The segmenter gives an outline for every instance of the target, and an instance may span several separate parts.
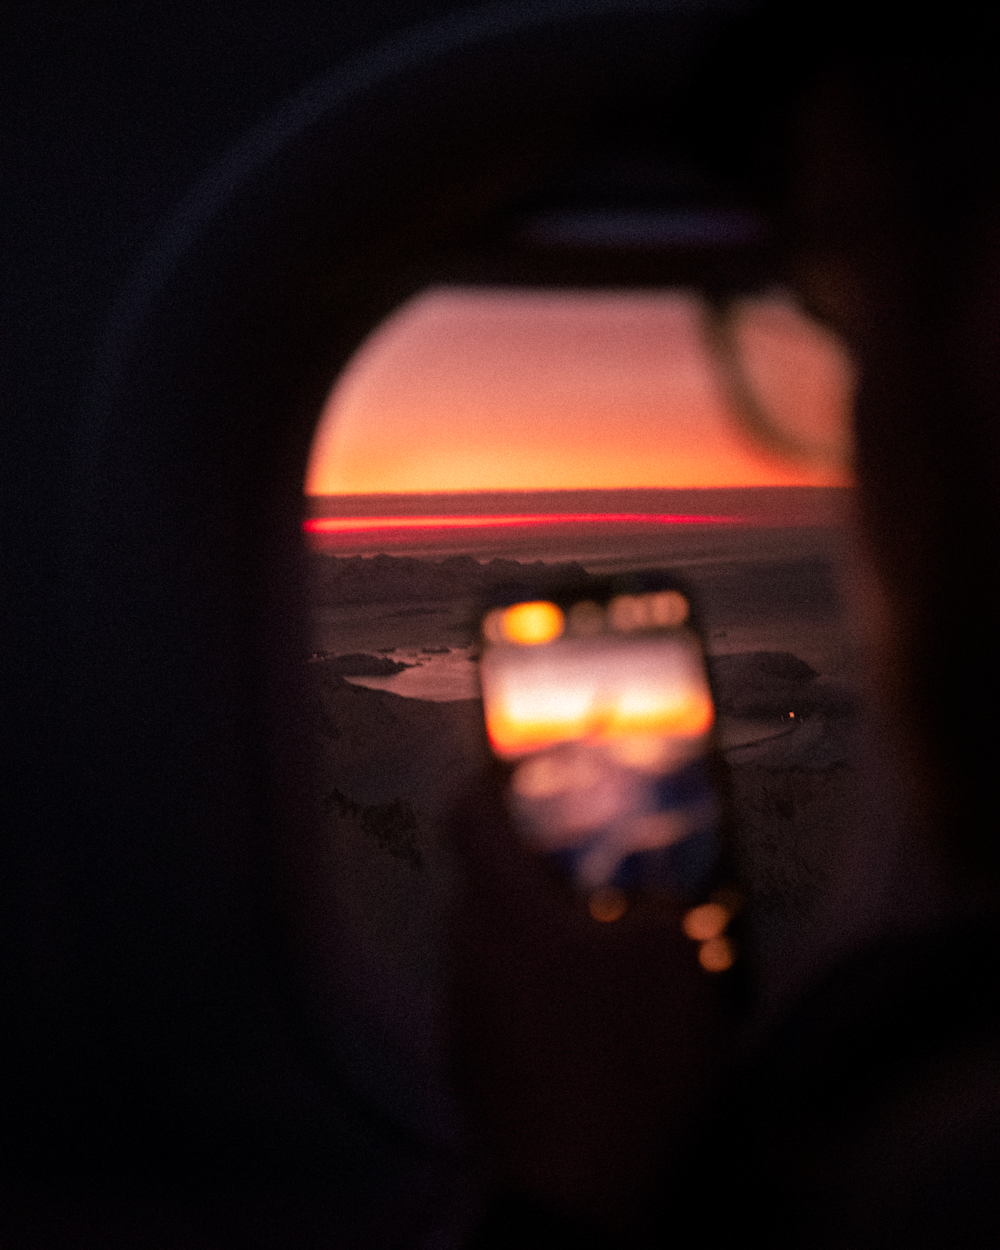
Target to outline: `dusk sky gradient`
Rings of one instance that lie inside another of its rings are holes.
[[[410,300],[361,347],[331,393],[317,428],[305,488],[310,495],[420,492],[807,485],[844,485],[850,480],[842,467],[785,462],[756,444],[731,413],[701,333],[698,300],[690,293],[500,291],[437,289]],[[749,369],[776,413],[826,429],[843,421],[848,392],[843,362],[822,335],[779,306],[748,320],[740,336]]]

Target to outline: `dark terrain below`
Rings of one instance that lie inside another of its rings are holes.
[[[316,811],[329,837],[338,927],[334,975],[343,1018],[338,1043],[357,1083],[388,1108],[435,1136],[449,1137],[455,1122],[443,1069],[441,917],[455,885],[455,868],[441,831],[449,812],[489,758],[479,700],[433,702],[358,685],[344,679],[349,672],[384,671],[385,658],[352,647],[349,652],[314,656],[315,723],[318,761]],[[806,939],[833,863],[851,790],[852,700],[842,680],[819,671],[791,651],[757,649],[709,656],[720,723],[761,725],[762,736],[724,752],[731,790],[737,860],[752,906],[753,957],[762,980],[777,979],[786,956]],[[316,588],[319,601],[352,599],[362,613],[367,601],[374,620],[400,600],[468,603],[490,579],[551,579],[552,569],[497,561],[498,569],[461,558],[430,566],[421,560],[323,558],[324,579]],[[815,612],[820,572],[814,569],[810,581],[785,572],[764,580],[764,595],[787,617],[804,598]],[[715,577],[738,613],[740,597],[760,603],[761,581],[752,569],[744,591],[720,570]],[[773,592],[782,575],[790,592],[783,600]]]

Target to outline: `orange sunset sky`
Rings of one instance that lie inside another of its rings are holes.
[[[698,299],[688,293],[495,291],[447,288],[429,291],[404,305],[359,350],[330,395],[317,428],[304,489],[310,494],[800,485],[845,485],[849,479],[843,466],[785,462],[756,445],[733,416],[718,383],[700,328]],[[811,421],[822,433],[844,423],[849,393],[848,366],[827,336],[779,305],[749,323],[744,337],[748,367],[773,411],[806,430]]]

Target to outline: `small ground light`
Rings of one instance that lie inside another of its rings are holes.
[[[650,613],[653,623],[659,627],[676,627],[681,625],[687,620],[690,609],[688,601],[684,595],[674,590],[667,590],[649,596]]]
[[[729,909],[717,902],[710,902],[698,906],[687,912],[682,923],[683,930],[690,939],[704,942],[719,936],[723,933],[731,917]]]
[[[687,599],[678,591],[669,590],[652,594],[638,595],[620,595],[611,600],[607,611],[612,628],[618,632],[628,633],[643,630],[678,627],[686,621],[690,610]]]
[[[702,943],[699,951],[698,958],[701,965],[708,972],[717,973],[725,971],[731,967],[735,959],[734,949],[728,939],[722,936],[718,936]]]
[[[628,900],[623,891],[613,887],[604,887],[593,892],[588,901],[588,909],[593,919],[602,922],[612,922],[621,918],[628,909]]]
[[[527,646],[547,643],[561,636],[565,627],[564,614],[556,604],[546,601],[521,602],[505,609],[499,609],[488,614],[483,623],[483,632],[489,641],[512,643]]]
[[[723,934],[732,916],[731,910],[720,902],[709,902],[696,907],[687,912],[682,921],[682,929],[688,937],[700,943],[698,958],[701,965],[706,971],[715,973],[727,970],[734,963],[735,955],[732,945]]]

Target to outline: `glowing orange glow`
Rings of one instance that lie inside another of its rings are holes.
[[[491,623],[502,640],[521,645],[538,645],[550,642],[561,636],[564,630],[565,620],[563,612],[553,603],[546,601],[520,603],[490,615],[484,626],[484,632],[491,637]]]
[[[628,907],[628,900],[623,892],[613,887],[606,887],[592,892],[588,901],[588,910],[593,919],[605,923],[617,921],[624,915]]]
[[[682,923],[683,932],[692,940],[707,941],[722,935],[730,919],[730,911],[719,903],[710,902],[691,909],[685,916]]]
[[[487,731],[493,749],[501,756],[514,756],[547,747],[566,740],[578,740],[587,737],[592,718],[588,714],[589,709],[583,709],[575,715],[571,704],[561,716],[555,715],[545,720],[538,716],[518,716],[516,708],[512,713],[506,709],[494,707],[487,712]]]
[[[698,737],[708,732],[714,720],[713,704],[707,693],[690,691],[670,697],[655,691],[632,691],[620,699],[605,720],[602,736],[645,735],[660,733],[685,737]]]
[[[544,709],[537,706],[521,707],[513,699],[507,703],[492,702],[487,711],[487,729],[493,750],[502,755],[515,755],[549,746],[562,741],[590,738],[595,740],[616,738],[626,735],[645,735],[658,734],[696,739],[705,734],[713,723],[714,712],[710,698],[692,693],[673,700],[648,701],[647,706],[631,707],[624,705],[605,707],[591,704],[574,691],[568,692],[562,707],[554,706],[556,700],[550,700]]]
[[[689,613],[689,605],[687,599],[677,591],[666,591],[653,595],[619,595],[609,603],[608,613],[613,629],[623,632],[678,626],[685,621]]]
[[[685,596],[679,592],[669,590],[647,596],[650,621],[656,627],[677,627],[687,620],[690,610],[690,606]]]
[[[493,749],[502,756],[513,757],[566,741],[590,740],[612,742],[635,738],[648,756],[648,740],[658,738],[698,740],[711,728],[715,712],[699,659],[690,641],[678,640],[675,646],[664,647],[662,637],[650,636],[644,646],[637,640],[623,646],[623,640],[608,636],[606,645],[597,646],[594,639],[561,641],[551,648],[489,647],[481,663],[487,730]]]
[[[707,347],[697,298],[687,293],[498,291],[437,289],[410,301],[389,318],[357,353],[332,391],[317,428],[305,486],[310,495],[600,488],[825,485],[846,485],[845,471],[787,462],[761,447],[734,418]],[[790,404],[813,404],[835,374],[822,350],[773,315],[762,333],[747,332],[754,373]],[[768,369],[767,353],[776,341],[792,353],[794,368]]]
[[[344,518],[332,517],[310,518],[303,522],[303,532],[311,534],[347,534],[368,531],[507,527],[567,524],[698,524],[738,525],[747,523],[743,518],[732,516],[653,514],[576,514],[551,514],[383,517],[366,517]]]
[[[735,953],[731,944],[725,937],[717,936],[701,944],[698,957],[701,965],[707,972],[718,973],[725,971],[731,967],[735,960]]]

